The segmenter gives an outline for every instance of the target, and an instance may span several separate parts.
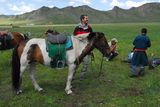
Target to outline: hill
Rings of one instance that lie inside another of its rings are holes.
[[[55,7],[51,8],[47,7],[44,6],[38,9],[31,12],[26,13],[19,15],[11,16],[7,16],[10,17],[6,19],[14,21],[20,21],[24,20],[29,24],[71,24],[78,23],[79,21],[79,16],[82,14],[88,14],[90,18],[90,23],[111,23],[130,22],[159,22],[160,20],[160,3],[148,3],[138,7],[133,7],[129,9],[123,9],[116,6],[111,10],[107,11],[104,11],[96,10],[86,5],[77,7],[68,6],[70,7],[60,8],[62,9]]]

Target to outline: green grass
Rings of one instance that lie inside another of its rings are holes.
[[[81,66],[80,66],[75,75],[72,83],[73,87],[74,95],[66,95],[64,90],[67,76],[68,69],[59,70],[53,69],[40,65],[37,66],[36,78],[41,87],[43,87],[45,91],[44,93],[39,93],[35,91],[29,78],[27,70],[23,76],[22,88],[24,92],[20,95],[16,95],[12,92],[11,85],[11,60],[12,50],[0,52],[0,107],[39,107],[37,106],[44,107],[160,107],[160,68],[158,67],[153,70],[149,70],[146,66],[146,75],[143,77],[133,79],[129,78],[130,68],[129,64],[120,62],[124,58],[125,58],[132,48],[132,42],[134,38],[139,32],[142,27],[148,28],[148,34],[151,40],[152,44],[151,48],[146,52],[150,58],[152,53],[156,56],[160,56],[160,49],[159,45],[160,41],[159,39],[160,31],[159,33],[160,23],[140,23],[124,24],[123,23],[119,24],[92,25],[94,31],[104,32],[108,40],[114,37],[118,38],[118,48],[119,56],[110,62],[103,62],[103,66],[102,71],[99,77],[101,59],[102,55],[98,50],[94,50],[95,57],[95,61],[90,63],[88,72],[85,77],[83,81],[78,80],[79,77]],[[44,32],[49,28],[54,28],[61,32],[73,33],[74,26],[35,26],[31,27],[23,26],[19,28],[13,28],[13,29],[1,26],[0,29],[7,29],[10,31],[18,31],[24,33],[31,32],[31,38],[36,37],[45,37]]]
[[[23,20],[13,21],[7,18],[0,18],[0,26],[8,25],[12,24],[17,25],[22,25],[27,23],[27,21]]]

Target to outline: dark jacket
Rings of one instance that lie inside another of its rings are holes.
[[[139,35],[134,39],[133,43],[134,47],[134,52],[133,57],[131,63],[133,66],[144,66],[148,65],[148,59],[147,55],[145,51],[147,48],[151,46],[151,43],[149,37],[145,35]]]

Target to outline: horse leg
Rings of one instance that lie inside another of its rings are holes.
[[[31,63],[29,66],[29,72],[30,78],[32,81],[33,87],[34,85],[35,90],[38,90],[39,92],[43,90],[38,84],[35,78],[35,74],[34,76],[35,72],[35,67],[36,67],[35,63]]]
[[[26,66],[21,66],[20,69],[20,85],[19,86],[21,86],[22,82],[22,76],[26,68]],[[19,87],[19,88],[16,92],[17,95],[21,93],[22,93],[22,89]]]
[[[66,86],[65,90],[67,94],[71,94],[72,92],[71,87],[72,89],[71,83],[74,73],[76,69],[76,65],[75,64],[71,64],[70,66],[69,64],[69,70],[67,79]]]
[[[83,80],[84,78],[84,76],[88,69],[89,59],[89,55],[88,55],[84,57],[83,61],[83,65],[80,75],[80,80]]]

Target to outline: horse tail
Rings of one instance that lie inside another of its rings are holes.
[[[19,45],[17,45],[14,49],[12,55],[12,86],[14,90],[18,90],[20,86],[20,59],[18,53],[18,49]]]

